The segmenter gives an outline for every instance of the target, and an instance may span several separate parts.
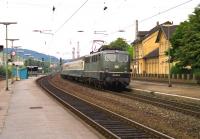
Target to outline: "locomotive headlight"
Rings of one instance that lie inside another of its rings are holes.
[[[119,65],[115,65],[114,67],[115,69],[119,69]]]
[[[125,67],[124,70],[124,72],[127,72],[127,67]]]

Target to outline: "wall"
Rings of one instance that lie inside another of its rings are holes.
[[[167,82],[169,81],[168,76],[168,74],[132,74],[132,80],[139,80],[152,81],[163,82]],[[171,77],[171,82],[174,83],[178,83],[195,84],[200,83],[200,82],[194,74],[193,75],[189,74],[173,74],[169,77]]]
[[[135,45],[136,65],[136,70],[134,71],[138,71],[135,73],[142,74],[168,74],[169,72],[168,56],[165,55],[165,52],[168,51],[169,45],[169,43],[167,39],[166,41],[166,37],[162,31],[160,35],[161,36],[158,36],[159,30],[150,35],[149,37],[145,38],[142,42]],[[159,48],[159,56],[158,58],[144,59],[144,55],[145,56],[157,48]],[[157,37],[160,37],[159,40],[159,42],[156,42]]]
[[[168,74],[169,72],[168,56],[165,55],[165,52],[168,51],[169,45],[168,39],[167,41],[166,38],[164,35],[164,33],[162,33],[160,37],[159,46],[159,70],[158,74]]]

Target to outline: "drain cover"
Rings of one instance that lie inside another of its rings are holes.
[[[28,107],[31,109],[42,109],[44,107],[38,106],[34,107]]]

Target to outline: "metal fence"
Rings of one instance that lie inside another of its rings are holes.
[[[168,81],[168,76],[170,75],[166,74],[131,74],[133,80],[135,79],[148,80],[163,81]],[[170,76],[172,81],[176,82],[191,83],[198,83],[198,79],[199,80],[195,74],[171,74]]]

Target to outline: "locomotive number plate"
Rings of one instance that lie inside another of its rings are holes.
[[[112,74],[112,76],[116,77],[120,77],[120,74]]]

